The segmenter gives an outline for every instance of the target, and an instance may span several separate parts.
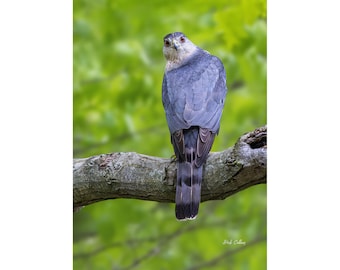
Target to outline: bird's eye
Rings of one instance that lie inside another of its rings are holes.
[[[164,44],[166,47],[170,46],[170,44],[169,40],[164,40]]]
[[[185,37],[181,36],[183,37],[180,37],[180,42],[183,43],[185,42]]]

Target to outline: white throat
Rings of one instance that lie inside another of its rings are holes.
[[[176,51],[175,49],[169,49],[166,51],[164,51],[164,55],[165,55],[167,61],[166,64],[166,70],[169,71],[179,67],[186,63],[198,50],[198,49],[199,48],[195,47],[190,50],[181,49],[180,51]]]

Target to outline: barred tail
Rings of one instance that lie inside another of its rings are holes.
[[[176,209],[175,207],[176,217],[178,220],[193,219],[197,216],[200,202],[201,194],[201,186],[203,170],[203,166],[197,167],[196,168],[194,156],[186,161],[178,161],[177,166],[177,176],[176,199]],[[192,156],[194,151],[191,151]]]

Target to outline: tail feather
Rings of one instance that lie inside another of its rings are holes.
[[[206,160],[214,138],[215,134],[208,130],[195,126],[193,126],[188,129],[179,130],[179,131],[172,134],[172,142],[176,155],[178,159],[177,164],[177,170],[176,205],[175,212],[178,220],[194,219],[198,213],[201,196],[201,184],[203,176],[203,166]]]
[[[176,209],[175,207],[176,218],[180,220],[190,219],[194,219],[198,213],[201,195],[202,169],[202,166],[197,168],[193,159],[189,161],[178,162],[177,167],[177,177],[176,200]]]

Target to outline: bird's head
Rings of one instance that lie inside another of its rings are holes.
[[[169,34],[164,37],[164,40],[163,53],[166,59],[167,60],[173,62],[182,62],[182,61],[187,59],[197,50],[197,46],[190,41],[183,33],[179,32],[175,32]]]

